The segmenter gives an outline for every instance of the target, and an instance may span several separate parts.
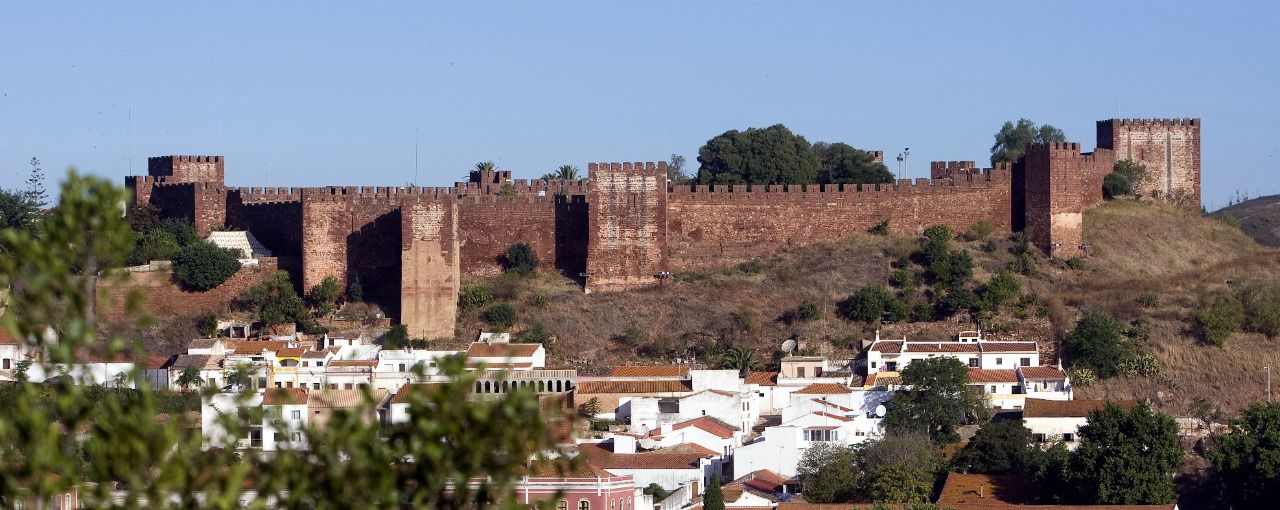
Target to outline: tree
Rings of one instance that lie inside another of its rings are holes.
[[[482,161],[484,162],[479,162],[474,165],[475,170],[479,172],[493,172],[496,168],[496,164],[492,161]]]
[[[247,363],[241,363],[234,366],[231,371],[227,374],[226,379],[227,386],[243,391],[244,390],[252,389],[252,378],[255,373],[255,367]]]
[[[706,490],[703,496],[703,504],[702,506],[704,510],[725,510],[724,495],[722,491],[719,475],[718,473],[713,472],[707,484]]]
[[[580,415],[589,419],[593,419],[602,412],[602,403],[598,397],[592,397],[592,398],[580,405],[579,410]]]
[[[1142,401],[1127,411],[1113,403],[1090,413],[1086,423],[1079,431],[1079,445],[1072,457],[1071,468],[1077,491],[1082,503],[1119,505],[1168,504],[1176,500],[1173,477],[1184,454],[1178,438],[1178,426],[1171,417],[1152,411],[1149,405]]]
[[[1109,200],[1122,196],[1133,194],[1133,189],[1132,185],[1129,181],[1119,174],[1112,172],[1104,176],[1102,191],[1105,198]]]
[[[211,337],[218,332],[218,319],[216,314],[212,313],[207,313],[200,316],[197,320],[197,331],[204,337]]]
[[[966,387],[968,379],[968,367],[958,359],[949,357],[936,357],[913,361],[901,371],[902,384],[907,388],[894,393],[889,402],[889,412],[884,421],[885,429],[892,433],[915,432],[926,434],[936,443],[949,444],[960,440],[955,428],[968,418],[985,419],[985,403],[981,396],[969,391]]]
[[[539,262],[538,256],[531,246],[525,242],[519,242],[509,246],[503,259],[503,263],[505,271],[524,276],[530,274],[536,269]]]
[[[1002,269],[991,277],[983,291],[983,301],[991,311],[995,311],[1002,305],[1012,301],[1021,291],[1021,284],[1011,271],[1007,269]]]
[[[998,474],[1023,474],[1031,471],[1035,449],[1032,432],[1019,421],[993,421],[983,425],[958,454],[953,461],[957,471],[969,473]]]
[[[939,450],[926,434],[899,433],[887,435],[879,439],[863,443],[857,448],[859,464],[864,474],[862,492],[865,498],[878,502],[899,503],[923,502],[928,499],[932,491],[934,479],[944,466]]]
[[[851,296],[838,304],[840,315],[849,320],[868,322],[878,322],[883,318],[885,313],[896,299],[884,285],[873,285],[861,288]]]
[[[690,177],[685,173],[684,168],[686,159],[683,155],[672,153],[668,165],[667,177],[671,184],[676,185],[684,185],[690,183]]]
[[[669,495],[668,491],[660,485],[656,483],[651,483],[643,489],[642,493],[651,495],[655,504],[665,499]]]
[[[1245,319],[1244,328],[1249,331],[1261,333],[1272,339],[1280,335],[1280,285],[1274,284],[1264,285],[1256,284],[1247,286],[1239,292],[1244,309]]]
[[[1116,376],[1122,363],[1132,357],[1132,349],[1123,334],[1123,327],[1115,318],[1103,311],[1091,311],[1079,320],[1073,330],[1063,341],[1063,348],[1073,367],[1080,366],[1090,368],[1100,379]]]
[[[26,182],[27,187],[22,194],[32,206],[38,211],[47,207],[49,197],[44,185],[45,177],[40,162],[36,157],[32,157],[29,163],[31,170],[30,174]]]
[[[328,316],[335,308],[340,291],[340,285],[337,279],[332,276],[326,276],[321,282],[311,288],[310,296],[313,306],[320,316]]]
[[[34,225],[38,212],[35,206],[21,193],[0,189],[0,230],[7,229],[29,230]]]
[[[178,378],[175,382],[178,386],[185,390],[189,389],[192,386],[198,385],[203,382],[198,369],[194,367],[186,367],[181,372]]]
[[[485,321],[500,331],[505,331],[515,324],[516,320],[516,311],[512,306],[506,303],[500,303],[490,308],[485,312],[484,317]]]
[[[844,143],[832,143],[818,142],[813,145],[813,150],[818,156],[820,165],[817,182],[827,184],[861,184],[892,183],[895,177],[883,163],[876,162],[874,153],[854,148]]]
[[[933,473],[926,472],[897,464],[890,464],[874,467],[868,472],[867,493],[871,500],[878,502],[909,503],[926,503],[933,487]]]
[[[463,288],[459,298],[459,305],[464,309],[477,309],[482,307],[487,304],[492,298],[492,293],[486,286],[479,284],[472,284]]]
[[[740,376],[744,376],[747,372],[760,370],[764,367],[755,357],[755,350],[753,349],[741,346],[734,346],[729,348],[721,358],[718,365],[723,369],[735,369],[739,371]]]
[[[1104,196],[1109,199],[1127,195],[1137,195],[1141,193],[1141,188],[1149,181],[1149,175],[1144,165],[1127,159],[1116,162],[1111,173],[1107,174],[1104,178],[1103,187]]]
[[[745,131],[730,130],[709,140],[700,148],[698,159],[699,163],[698,182],[704,184],[811,184],[817,182],[820,163],[809,142],[802,136],[794,134],[781,123],[765,128],[750,128]]]
[[[1280,402],[1254,404],[1247,408],[1237,417],[1231,420],[1229,432],[1218,438],[1217,448],[1209,451],[1208,456],[1218,474],[1224,495],[1233,508],[1250,509],[1272,508],[1280,498]]]
[[[579,178],[579,169],[573,165],[567,164],[559,166],[555,174],[558,179],[563,182],[570,181],[577,181]]]
[[[198,242],[183,248],[173,255],[173,270],[179,281],[188,289],[199,291],[207,291],[222,284],[240,269],[240,263],[234,250],[221,248],[209,242]]]
[[[158,229],[154,229],[143,234],[138,238],[133,249],[126,262],[130,266],[144,265],[153,260],[163,261],[172,259],[182,247],[172,233]]]
[[[991,148],[991,161],[993,165],[1002,162],[1015,162],[1023,155],[1026,145],[1032,143],[1039,143],[1062,142],[1066,140],[1064,133],[1059,129],[1047,124],[1038,126],[1032,121],[1024,118],[1018,120],[1016,124],[1009,121],[1005,122],[995,136],[995,142]]]
[[[860,498],[861,488],[861,473],[860,464],[856,450],[851,447],[822,442],[817,442],[804,451],[797,466],[797,475],[802,481],[805,500],[812,503],[827,503],[850,502]]]
[[[379,340],[383,348],[392,350],[405,348],[410,344],[407,326],[403,324],[395,324],[387,332],[380,336]]]
[[[284,271],[276,271],[268,280],[255,285],[243,292],[236,301],[239,308],[255,312],[256,318],[266,326],[271,326],[288,323],[298,324],[305,330],[313,328],[314,324],[304,302],[294,289],[288,273]]]
[[[348,285],[346,297],[348,302],[358,303],[363,302],[363,287],[358,277],[352,279]]]
[[[1221,294],[1212,297],[1202,303],[1200,308],[1194,316],[1194,328],[1204,343],[1221,346],[1231,334],[1240,330],[1244,323],[1244,307],[1240,300],[1233,296]]]

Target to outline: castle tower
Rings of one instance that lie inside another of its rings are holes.
[[[224,184],[224,156],[184,156],[172,155],[148,158],[148,175],[155,177],[164,177],[165,182],[215,182],[219,184]]]
[[[654,284],[667,269],[667,166],[665,162],[651,163],[592,163],[588,165],[590,184],[588,192],[588,239],[586,293],[616,291]]]
[[[1083,254],[1085,242],[1083,235],[1083,211],[1102,202],[1101,190],[1102,178],[1114,167],[1115,157],[1113,150],[1099,149],[1092,153],[1080,153],[1080,144],[1068,142],[1028,144],[1023,157],[1015,168],[1015,180],[1021,180],[1025,227],[1031,231],[1033,244],[1052,256],[1067,258]]]
[[[1200,119],[1111,119],[1097,122],[1097,142],[1099,147],[1115,150],[1117,161],[1128,159],[1143,164],[1148,171],[1149,179],[1141,188],[1143,196],[1166,199],[1191,208],[1200,209],[1200,138],[1201,126]]]

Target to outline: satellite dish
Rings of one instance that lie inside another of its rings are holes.
[[[883,404],[877,406],[875,409],[875,413],[876,417],[882,418],[887,414],[887,409]]]
[[[651,450],[655,448],[656,442],[651,438],[644,438],[639,441],[639,447],[647,450]]]
[[[781,346],[781,350],[785,353],[789,353],[795,349],[797,345],[796,341],[793,339],[788,339],[783,342]]]

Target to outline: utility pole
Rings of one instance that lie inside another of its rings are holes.
[[[1265,369],[1267,376],[1267,400],[1269,404],[1272,401],[1271,392],[1271,367],[1268,366],[1263,368]]]

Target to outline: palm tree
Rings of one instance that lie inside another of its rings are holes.
[[[540,177],[540,181],[541,180],[548,183],[548,184],[559,179],[558,173],[547,173]]]
[[[495,170],[496,166],[494,162],[490,161],[483,161],[475,164],[475,170],[482,172],[490,172]]]
[[[567,181],[575,181],[578,179],[579,169],[569,164],[563,164],[557,170],[556,175],[562,182]]]
[[[735,346],[729,348],[726,352],[720,359],[718,364],[721,369],[735,369],[739,371],[740,376],[744,376],[748,371],[763,370],[763,364],[755,359],[755,350],[750,348],[739,346]]]

